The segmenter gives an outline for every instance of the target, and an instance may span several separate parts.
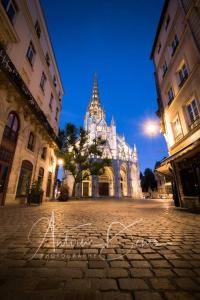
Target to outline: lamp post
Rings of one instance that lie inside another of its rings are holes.
[[[153,137],[157,136],[159,133],[159,126],[157,121],[153,120],[148,120],[143,124],[143,128],[144,134],[152,138]]]

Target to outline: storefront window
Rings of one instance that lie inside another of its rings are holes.
[[[25,159],[22,163],[19,179],[18,183],[17,192],[17,197],[26,196],[27,189],[30,185],[32,174],[33,167],[32,163],[26,160]]]

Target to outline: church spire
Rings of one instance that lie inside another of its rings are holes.
[[[92,100],[96,100],[100,102],[99,93],[98,86],[98,82],[96,72],[94,75],[93,85],[92,96]]]
[[[91,117],[95,118],[96,122],[98,122],[103,119],[105,118],[105,113],[102,106],[101,105],[99,94],[98,83],[96,73],[94,76],[92,92],[92,96],[90,100],[90,102],[88,108],[88,113],[89,117]]]

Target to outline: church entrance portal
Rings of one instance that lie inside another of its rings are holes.
[[[100,182],[99,185],[99,196],[109,196],[109,183],[107,182]]]
[[[83,197],[89,197],[89,182],[83,182]]]

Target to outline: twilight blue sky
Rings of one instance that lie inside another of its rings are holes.
[[[61,0],[56,7],[54,1],[42,0],[42,2],[60,71],[65,92],[60,124],[62,128],[66,122],[71,122],[82,126],[84,117],[91,94],[93,75],[97,73],[101,101],[106,111],[107,121],[110,122],[112,114],[116,121],[118,134],[124,133],[127,141],[131,146],[135,143],[137,147],[141,171],[148,167],[153,168],[156,161],[162,159],[167,153],[164,138],[161,136],[150,138],[144,135],[141,129],[141,125],[148,118],[156,119],[155,112],[157,108],[155,87],[153,75],[153,64],[149,58],[154,36],[164,0],[153,0],[149,1],[143,0]]]

